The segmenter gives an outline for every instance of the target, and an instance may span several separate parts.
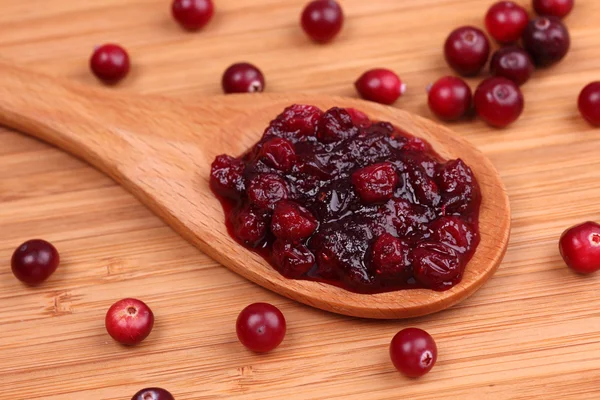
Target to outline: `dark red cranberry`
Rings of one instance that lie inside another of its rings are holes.
[[[249,205],[246,205],[231,215],[231,223],[235,237],[243,243],[251,247],[257,247],[261,244],[267,233],[268,220],[268,216],[264,211],[256,209]]]
[[[246,93],[263,92],[265,85],[265,80],[261,71],[255,66],[249,63],[242,62],[234,64],[227,68],[222,77],[222,88],[224,92],[228,94],[233,93]]]
[[[448,121],[454,121],[460,119],[470,110],[472,102],[472,91],[466,82],[458,77],[447,76],[439,79],[429,88],[428,99],[429,109],[439,118]]]
[[[334,108],[327,110],[322,116],[319,122],[318,139],[324,143],[331,143],[347,139],[353,137],[358,133],[358,129],[353,123],[352,118],[348,112],[344,109],[335,107]]]
[[[491,6],[488,11],[485,18],[485,22],[488,33],[497,41],[504,44],[515,42],[519,40],[528,23],[529,19],[527,12],[524,8],[512,1],[499,1]]]
[[[11,263],[12,271],[15,277],[26,284],[34,286],[40,284],[50,277],[58,267],[60,260],[59,254],[55,247],[49,242],[39,239],[34,239],[25,242],[18,247],[14,252],[12,256]]]
[[[350,114],[353,124],[358,127],[363,128],[367,128],[370,124],[371,126],[371,122],[369,118],[366,114],[361,111],[357,110],[353,108],[347,108],[346,111]]]
[[[274,235],[280,238],[287,240],[295,241],[309,237],[314,232],[317,227],[317,221],[313,215],[307,209],[292,201],[281,201],[276,204],[273,214],[271,225],[271,229]]]
[[[441,167],[436,175],[436,179],[442,197],[444,214],[448,215],[455,214],[463,214],[469,212],[473,212],[473,208],[479,207],[480,199],[480,192],[475,178],[471,169],[461,160],[457,159],[448,162]]]
[[[333,0],[314,0],[307,4],[303,11],[301,18],[301,25],[306,34],[314,41],[324,43],[333,40],[338,34],[342,28],[344,20],[344,15],[342,9],[337,1]]]
[[[248,306],[242,310],[237,319],[236,326],[236,330],[238,338],[245,347],[252,351],[261,353],[268,352],[278,347],[285,337],[286,329],[286,321],[280,310],[276,307],[267,303],[255,303]]]
[[[244,166],[244,162],[227,155],[220,155],[216,157],[211,166],[211,171],[210,182],[211,186],[215,192],[222,196],[235,198],[244,191],[245,187],[243,178]]]
[[[600,81],[594,82],[587,85],[581,92],[578,99],[578,108],[583,117],[592,125],[600,126]]]
[[[140,343],[147,338],[152,330],[154,323],[154,316],[150,308],[143,302],[139,300],[131,298],[127,298],[114,303],[109,309],[106,315],[105,322],[106,329],[110,336],[116,341],[124,345],[135,345]]]
[[[410,277],[410,272],[407,267],[409,266],[408,254],[409,250],[408,245],[400,239],[395,237],[388,233],[385,233],[377,238],[371,251],[371,261],[376,274],[388,278],[396,278],[405,279]]]
[[[501,128],[507,126],[518,119],[522,112],[524,107],[524,98],[517,84],[507,78],[499,77],[491,77],[483,81],[476,90],[474,96],[474,101],[475,109],[480,118],[492,126]]]
[[[563,59],[568,52],[570,47],[570,36],[566,27],[558,17],[539,17],[530,21],[522,37],[524,47],[532,57],[536,65],[542,67],[549,66],[558,62]]]
[[[275,264],[279,272],[283,275],[289,278],[299,278],[306,274],[315,264],[315,258],[313,254],[305,245],[293,243],[278,239],[273,244],[272,252]]]
[[[394,167],[391,163],[386,162],[382,163],[376,164],[355,171],[352,176],[352,182],[356,190],[363,201],[367,203],[374,203],[387,201],[393,196],[393,192],[398,183],[399,179]]]
[[[282,171],[287,171],[291,169],[295,160],[295,151],[291,142],[282,138],[273,138],[264,143],[260,151],[260,158],[268,165]]]
[[[299,105],[295,104],[285,109],[271,124],[267,130],[267,133],[275,136],[280,135],[296,141],[317,135],[317,127],[323,113],[318,107],[307,105]]]
[[[455,29],[448,37],[444,47],[445,58],[448,64],[458,73],[465,76],[473,76],[478,74],[484,67],[488,59],[490,51],[490,45],[485,33],[476,27],[469,26],[466,26]]]
[[[443,216],[432,223],[430,227],[432,231],[432,239],[451,248],[460,254],[467,253],[472,247],[475,240],[475,233],[474,229],[459,217],[455,216]]]
[[[428,243],[426,242],[417,246],[412,253],[413,261],[414,277],[424,286],[436,290],[445,290],[450,288],[459,281],[462,275],[463,269],[457,254],[453,249],[443,244],[435,242]]]
[[[386,69],[372,69],[362,74],[355,83],[355,87],[361,97],[366,100],[389,105],[394,103],[406,90],[406,86],[393,71]]]
[[[535,10],[537,14],[544,16],[552,16],[560,18],[563,18],[569,14],[572,10],[574,6],[574,0],[533,0],[533,5]]]
[[[513,81],[518,85],[522,85],[528,81],[535,69],[533,62],[529,54],[524,50],[515,46],[498,49],[492,56],[490,64],[490,71],[492,75],[504,77]]]
[[[133,396],[131,400],[175,400],[172,394],[166,390],[161,388],[146,388],[139,391]]]
[[[106,44],[96,48],[90,59],[90,68],[97,78],[108,84],[115,84],[117,83],[127,76],[130,69],[130,62],[128,53],[121,46],[114,44]]]
[[[214,12],[214,8],[212,0],[174,0],[172,4],[172,14],[176,21],[185,29],[191,31],[195,31],[200,29],[206,25],[211,19]]]
[[[415,378],[422,376],[429,372],[435,364],[437,359],[437,347],[435,341],[426,331],[416,328],[407,328],[398,332],[391,341],[390,350],[390,357],[396,369],[408,377]]]
[[[560,254],[567,265],[573,270],[579,273],[586,274],[595,272],[600,270],[600,224],[589,221],[584,223],[574,226],[566,230],[560,237],[559,246]]]
[[[276,174],[266,174],[262,175],[258,175],[250,181],[247,192],[249,200],[258,207],[265,209],[274,207],[276,203],[287,198],[288,194],[287,186],[284,180]]]

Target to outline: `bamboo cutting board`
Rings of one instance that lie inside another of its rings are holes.
[[[367,321],[317,311],[273,294],[229,272],[193,248],[112,181],[85,164],[49,146],[12,131],[0,130],[0,398],[15,400],[124,400],[145,386],[165,386],[179,400],[202,399],[278,400],[345,399],[351,400],[416,399],[600,399],[600,275],[583,277],[570,273],[557,252],[558,235],[567,227],[582,220],[600,220],[597,197],[600,193],[600,129],[591,129],[578,115],[575,101],[582,86],[600,78],[600,1],[580,0],[566,21],[572,36],[572,49],[566,59],[554,68],[536,72],[534,79],[525,85],[526,109],[521,119],[507,130],[492,130],[479,121],[468,121],[452,126],[486,153],[499,170],[509,191],[513,212],[513,232],[507,255],[497,274],[475,296],[447,311],[410,321]],[[354,96],[352,82],[368,67],[386,67],[398,71],[409,90],[396,106],[428,117],[425,85],[449,71],[443,60],[441,45],[451,29],[462,24],[482,25],[483,16],[492,0],[342,0],[347,17],[344,33],[330,46],[316,46],[306,40],[297,24],[304,0],[216,0],[217,15],[203,33],[183,33],[170,18],[168,0],[99,0],[82,3],[64,0],[1,0],[0,5],[0,56],[38,70],[97,86],[86,65],[94,44],[119,42],[131,52],[133,73],[117,90],[178,96],[192,103],[201,96],[220,93],[220,73],[232,62],[251,61],[264,69],[268,91],[299,91]],[[235,318],[242,308],[253,301],[268,301],[280,307],[288,319],[288,334],[282,346],[270,354],[257,356],[243,349],[235,337]],[[412,381],[395,372],[388,357],[388,343],[397,331],[410,325],[424,328],[437,339],[440,360],[430,374]],[[158,320],[150,337],[139,347],[124,348],[111,341],[103,327],[104,315],[110,304],[123,297],[139,297],[152,307]],[[10,273],[10,257],[17,244],[37,236],[55,243],[62,255],[62,265],[49,281],[35,290],[21,285]]]

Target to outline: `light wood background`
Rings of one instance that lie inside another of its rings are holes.
[[[513,211],[513,232],[508,252],[497,274],[478,293],[457,307],[428,317],[406,321],[367,321],[334,315],[294,303],[243,280],[198,252],[112,181],[85,164],[53,148],[15,132],[0,130],[0,398],[13,400],[126,399],[143,386],[163,386],[179,400],[194,399],[351,399],[600,399],[600,275],[583,277],[570,273],[557,253],[557,238],[567,226],[581,221],[599,219],[600,130],[589,127],[578,115],[575,101],[582,86],[600,78],[600,1],[579,0],[567,22],[572,34],[572,49],[566,59],[554,68],[539,72],[525,86],[526,108],[523,117],[507,130],[493,130],[474,120],[452,126],[486,153],[500,171],[510,194]],[[448,71],[440,49],[449,30],[460,24],[480,25],[491,0],[344,0],[347,23],[339,40],[325,47],[307,42],[297,23],[304,0],[216,0],[217,14],[205,31],[194,34],[182,32],[170,17],[168,0],[102,0],[83,2],[60,0],[2,0],[0,7],[0,56],[45,72],[96,85],[86,66],[94,44],[117,41],[131,51],[133,74],[117,90],[174,95],[192,102],[202,96],[220,93],[220,73],[232,62],[248,60],[264,69],[268,91],[299,91],[354,96],[352,81],[368,67],[387,67],[398,71],[409,87],[396,106],[428,117],[425,86]],[[252,301],[269,301],[280,307],[288,319],[288,335],[280,348],[268,355],[251,355],[237,342],[234,324],[238,312]],[[419,380],[408,380],[394,371],[386,351],[394,333],[409,325],[428,329],[439,345],[439,362],[431,373]],[[111,341],[103,327],[104,313],[113,302],[125,296],[143,298],[154,310],[157,322],[151,336],[139,347],[125,349]],[[47,283],[35,290],[21,285],[10,273],[10,257],[17,244],[36,236],[52,241],[64,257],[61,267]]]

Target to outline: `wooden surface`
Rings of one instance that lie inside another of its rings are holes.
[[[198,252],[126,192],[96,170],[55,149],[14,132],[0,132],[0,288],[0,398],[18,399],[127,399],[140,387],[156,385],[170,389],[178,399],[502,399],[597,399],[600,358],[600,276],[578,277],[564,267],[557,250],[557,239],[564,228],[579,221],[600,218],[597,204],[599,131],[586,126],[576,111],[576,98],[583,85],[599,78],[600,2],[580,0],[567,22],[572,34],[572,50],[560,65],[539,73],[524,87],[526,110],[521,120],[505,131],[491,130],[480,122],[465,122],[452,126],[489,156],[502,175],[510,196],[513,213],[513,231],[507,255],[496,275],[476,294],[451,310],[410,321],[378,322],[343,317],[306,307],[271,293],[235,275]],[[207,94],[218,94],[221,71],[232,62],[249,59],[265,71],[269,91],[297,91],[352,96],[352,81],[366,68],[378,66],[395,68],[409,85],[408,92],[395,106],[427,116],[425,85],[448,71],[441,56],[441,44],[451,28],[461,23],[479,24],[491,0],[344,1],[348,24],[339,40],[328,47],[310,45],[298,30],[297,19],[303,1],[219,0],[216,18],[205,32],[185,35],[170,20],[166,0],[71,2],[63,0],[29,1],[3,0],[0,9],[0,55],[36,69],[94,85],[86,64],[93,44],[115,40],[129,48],[135,64],[131,78],[114,90],[175,95],[192,103]],[[288,318],[288,335],[279,350],[260,357],[242,350],[234,335],[234,321],[241,307],[258,300],[276,303]],[[392,369],[386,349],[396,331],[406,326],[422,326],[436,338],[440,352],[437,367],[422,380],[407,380]],[[141,346],[127,350],[113,343],[103,329],[103,315],[111,303],[124,296],[139,297],[151,305],[158,319],[153,333]],[[37,236],[55,242],[64,258],[59,270],[42,288],[28,289],[12,278],[8,258],[18,243]]]
[[[0,62],[0,124],[29,134],[61,148],[91,164],[112,177],[182,236],[211,258],[249,280],[294,300],[325,310],[356,317],[394,319],[422,316],[446,309],[471,295],[491,277],[499,266],[508,245],[511,215],[508,197],[498,172],[484,154],[446,127],[402,110],[356,99],[316,94],[311,95],[267,93],[246,95],[210,96],[197,100],[194,105],[161,96],[117,93],[43,75],[13,64]],[[246,250],[231,237],[226,227],[223,208],[209,186],[211,161],[221,154],[242,154],[255,143],[271,120],[290,104],[311,104],[326,110],[332,107],[349,107],[361,110],[374,120],[386,121],[427,141],[445,159],[461,159],[471,167],[479,184],[482,198],[478,222],[481,240],[460,282],[449,290],[439,292],[426,289],[403,290],[376,294],[357,294],[329,284],[284,278],[258,254]]]

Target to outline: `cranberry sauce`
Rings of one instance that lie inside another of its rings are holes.
[[[462,160],[443,161],[426,142],[401,131],[386,122],[372,122],[361,112],[351,109],[333,108],[325,112],[313,106],[293,104],[271,122],[260,141],[243,156],[236,158],[226,155],[218,156],[212,164],[211,187],[223,204],[230,233],[237,241],[261,254],[283,275],[289,278],[314,280],[333,284],[354,292],[373,293],[417,287],[445,290],[458,283],[479,242],[478,224],[480,189],[470,168]]]

